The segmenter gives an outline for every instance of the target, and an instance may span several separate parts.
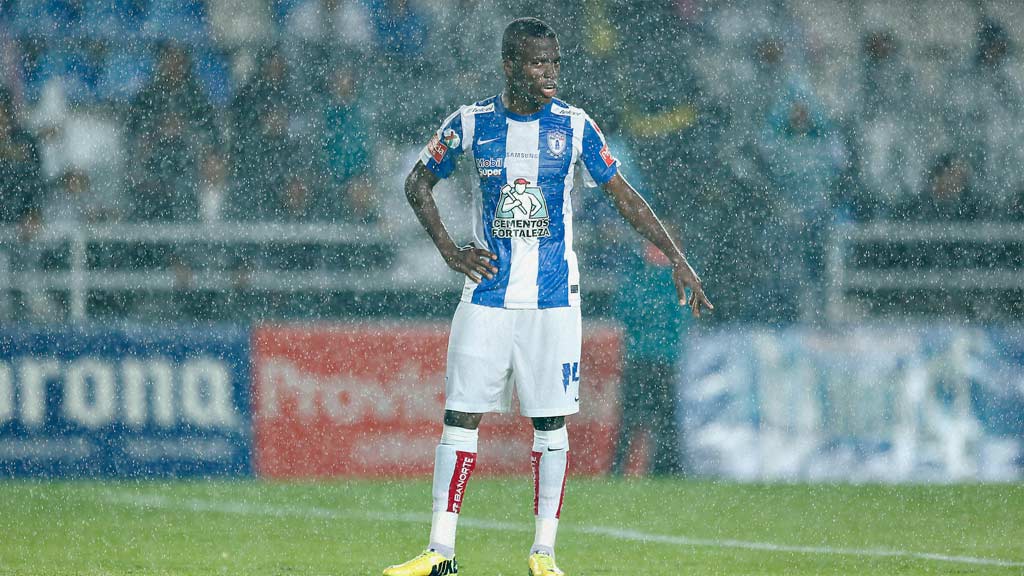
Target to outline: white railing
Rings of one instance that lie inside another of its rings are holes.
[[[308,244],[358,253],[378,246],[396,251],[387,232],[373,227],[269,223],[234,223],[215,226],[166,224],[126,224],[42,229],[31,239],[34,247],[65,247],[66,265],[54,271],[20,267],[19,251],[29,246],[19,240],[17,227],[0,227],[0,318],[9,317],[11,292],[38,290],[66,292],[70,319],[86,320],[89,293],[126,291],[169,292],[180,288],[178,275],[170,268],[133,269],[129,267],[113,269],[89,265],[90,248],[102,243],[136,244],[147,247],[190,245],[233,252],[245,247],[268,248],[274,246]],[[827,247],[828,259],[827,313],[832,323],[859,319],[865,313],[854,304],[850,294],[890,290],[925,291],[1024,291],[1024,266],[979,266],[969,261],[938,267],[891,268],[859,266],[852,260],[865,245],[882,243],[903,249],[911,245],[962,242],[997,249],[1013,243],[1024,254],[1024,225],[976,223],[964,224],[900,224],[899,223],[845,224],[834,230]],[[377,266],[360,265],[346,269],[285,269],[256,267],[245,271],[245,287],[258,292],[283,292],[342,291],[360,293],[384,290],[420,290],[457,289],[459,279],[440,270],[430,274],[405,274],[397,259]],[[237,285],[239,272],[217,265],[194,268],[189,275],[188,289],[207,291],[229,291]],[[589,289],[614,290],[614,281],[599,275],[588,280]]]
[[[0,227],[0,313],[8,305],[11,290],[54,290],[67,292],[70,317],[75,320],[86,319],[88,294],[93,291],[123,291],[128,290],[171,291],[177,288],[177,277],[172,269],[106,269],[89,266],[90,247],[100,243],[125,243],[150,247],[192,245],[230,251],[247,246],[263,247],[306,244],[350,250],[354,253],[374,247],[390,248],[389,235],[378,228],[345,225],[259,223],[229,223],[212,227],[203,225],[151,224],[90,225],[79,227],[49,227],[39,230],[29,242],[20,240],[17,227]],[[364,292],[384,287],[405,289],[436,288],[430,281],[392,273],[386,263],[377,268],[296,270],[254,269],[245,271],[245,287],[258,291],[298,292],[303,291],[345,291]],[[187,286],[192,289],[217,291],[230,289],[237,284],[238,271],[212,267],[193,270]],[[18,265],[25,250],[63,247],[67,253],[67,265],[58,270],[42,270]]]
[[[380,227],[342,225],[262,223],[227,223],[210,226],[199,224],[158,224],[152,223],[89,225],[78,227],[47,227],[38,231],[28,243],[20,240],[17,226],[0,226],[0,320],[11,317],[11,295],[48,291],[66,294],[68,319],[79,321],[89,318],[89,295],[120,292],[167,293],[182,289],[223,293],[237,288],[243,274],[245,289],[256,292],[296,293],[303,292],[347,292],[361,294],[392,291],[434,293],[460,290],[463,277],[447,270],[425,234],[399,234]],[[205,251],[222,255],[255,250],[272,262],[281,264],[274,251],[282,245],[310,245],[312,249],[326,248],[355,258],[349,266],[322,265],[299,269],[257,263],[241,272],[214,256],[189,269],[187,284],[183,288],[179,273],[170,266],[135,268],[129,265],[106,266],[92,262],[107,246],[116,244],[152,248],[167,248],[187,255]],[[587,269],[584,292],[610,294],[617,289],[619,278],[614,270]],[[60,266],[53,270],[23,265],[22,250],[59,249],[63,255]],[[359,256],[374,249],[391,255],[385,263]],[[437,261],[421,262],[425,256]]]
[[[1024,225],[988,222],[916,224],[882,222],[867,224],[847,224],[837,227],[832,233],[827,249],[828,280],[827,297],[828,318],[833,322],[856,320],[860,313],[854,310],[848,298],[851,291],[870,292],[887,290],[1024,291],[1024,267],[1007,261],[1000,266],[982,266],[979,262],[950,253],[949,265],[931,268],[924,266],[909,269],[857,267],[849,260],[858,252],[858,246],[883,243],[904,248],[913,245],[918,247],[946,243],[966,243],[980,245],[985,249],[996,250],[1010,244],[1019,246],[1018,250],[1024,251]],[[967,299],[973,294],[965,293]]]

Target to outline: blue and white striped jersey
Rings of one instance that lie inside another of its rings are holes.
[[[580,305],[579,274],[576,255],[573,249],[572,203],[570,198],[577,162],[581,160],[587,185],[603,185],[617,173],[618,166],[597,126],[584,111],[556,99],[534,114],[523,116],[506,110],[499,95],[472,105],[461,107],[444,121],[420,155],[422,163],[442,179],[451,175],[460,156],[467,153],[473,157],[479,177],[480,194],[474,196],[474,241],[478,247],[486,248],[498,256],[496,276],[491,280],[484,278],[479,284],[466,279],[462,301],[486,306],[519,309],[553,308]]]

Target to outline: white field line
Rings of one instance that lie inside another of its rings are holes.
[[[709,539],[649,533],[606,526],[577,526],[567,525],[559,527],[562,532],[575,532],[635,542],[718,548],[731,548],[774,552],[872,557],[895,557],[963,564],[1008,567],[1024,567],[1024,562],[999,559],[879,548],[860,549],[823,546],[804,546],[726,539]],[[283,505],[195,499],[182,499],[150,494],[105,492],[102,497],[109,503],[125,505],[146,509],[159,509],[194,512],[206,512],[252,516],[340,519],[426,524],[431,523],[431,513],[402,513],[338,510],[312,506]],[[533,532],[534,526],[521,523],[486,520],[460,517],[459,525],[479,529],[512,532]]]

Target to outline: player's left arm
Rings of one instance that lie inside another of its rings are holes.
[[[700,317],[702,309],[713,310],[713,306],[704,293],[701,280],[689,263],[682,251],[674,241],[644,198],[622,177],[621,173],[617,172],[601,187],[610,198],[618,211],[633,228],[665,254],[672,264],[673,278],[681,305],[690,305],[694,317]],[[686,294],[688,287],[690,291],[689,299]]]

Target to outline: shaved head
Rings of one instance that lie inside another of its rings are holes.
[[[515,19],[504,29],[501,52],[503,60],[517,60],[522,44],[528,38],[547,38],[554,39],[557,43],[557,36],[553,28],[543,21],[532,17]]]

